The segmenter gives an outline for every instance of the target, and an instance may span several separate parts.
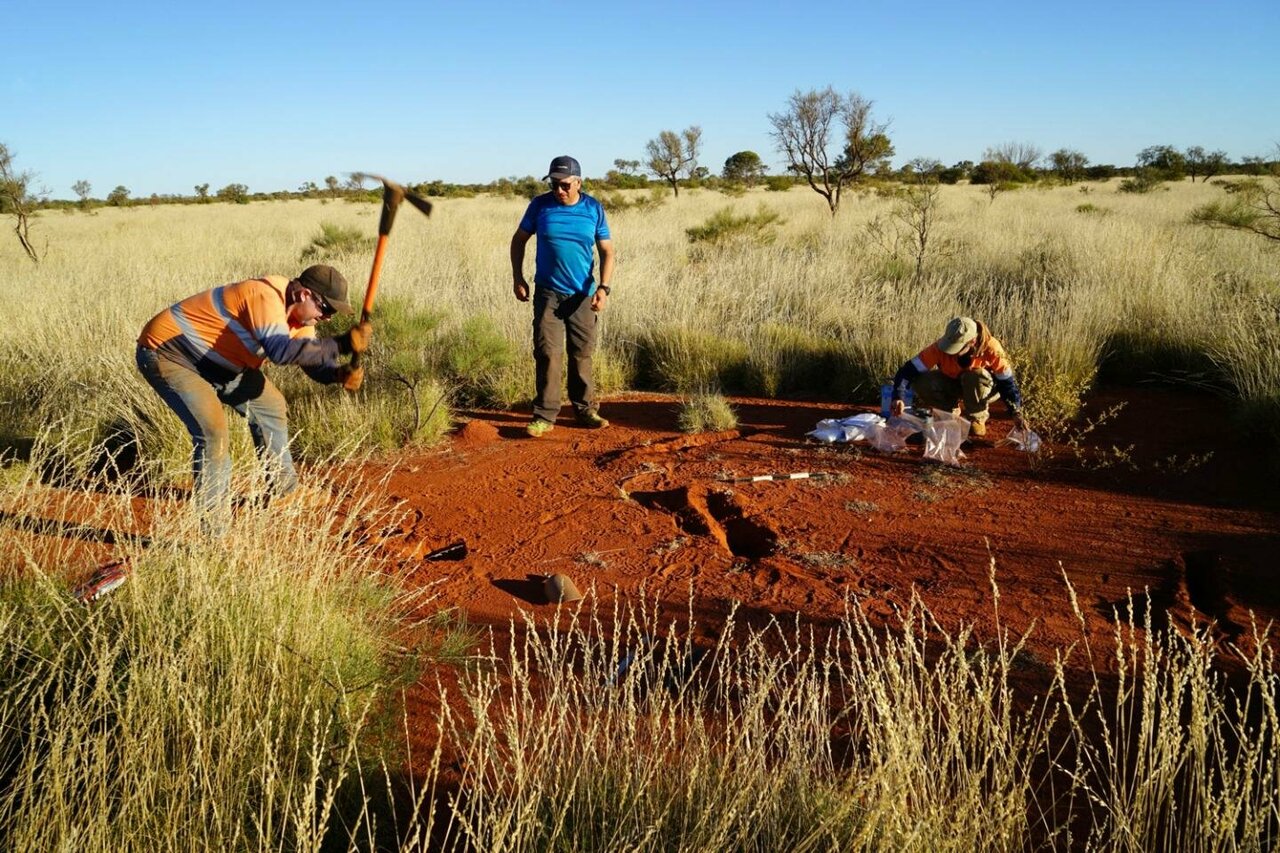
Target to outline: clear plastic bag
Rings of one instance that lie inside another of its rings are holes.
[[[1039,452],[1041,445],[1041,438],[1034,432],[1028,428],[1014,427],[1001,443],[1011,445],[1017,450],[1033,454]]]
[[[971,424],[969,420],[947,411],[934,409],[924,425],[923,431],[924,443],[923,458],[958,467],[965,455],[959,447],[969,434]]]

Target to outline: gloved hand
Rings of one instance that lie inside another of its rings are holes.
[[[372,322],[366,320],[361,322],[336,338],[339,348],[339,352],[343,354],[355,354],[365,352],[368,348],[373,332]]]
[[[357,391],[361,387],[364,376],[364,367],[353,367],[347,364],[341,365],[337,368],[337,374],[338,380],[344,389],[351,392]]]

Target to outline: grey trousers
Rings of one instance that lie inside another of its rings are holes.
[[[566,296],[549,290],[539,289],[534,294],[533,343],[536,372],[536,397],[534,403],[534,416],[554,422],[561,408],[561,374],[567,343],[568,363],[568,393],[570,401],[578,414],[593,412],[597,408],[592,377],[592,358],[596,345],[598,314],[590,309],[591,298],[587,295]]]
[[[966,418],[983,421],[988,417],[988,407],[994,391],[994,379],[987,370],[965,370],[958,379],[949,378],[937,370],[930,370],[918,376],[912,383],[915,405],[946,410],[951,410],[959,403]]]

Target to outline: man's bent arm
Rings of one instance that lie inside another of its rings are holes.
[[[601,265],[599,283],[607,286],[611,286],[615,263],[615,254],[613,248],[611,239],[597,240],[597,246],[600,256]]]
[[[521,229],[517,229],[513,235],[510,246],[510,255],[513,277],[513,283],[520,283],[524,282],[523,273],[523,268],[526,244],[533,235]]]

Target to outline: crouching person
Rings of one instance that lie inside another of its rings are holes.
[[[264,466],[269,496],[279,499],[299,487],[290,451],[286,399],[261,370],[265,362],[296,365],[320,384],[340,383],[349,391],[359,390],[364,369],[339,362],[339,357],[365,351],[372,334],[371,323],[363,322],[338,337],[316,338],[314,325],[338,312],[352,313],[346,279],[333,267],[315,264],[291,280],[276,274],[216,287],[187,298],[160,312],[145,325],[137,341],[136,362],[140,373],[186,427],[193,444],[194,503],[200,508],[206,532],[220,533],[229,518],[231,461],[225,405],[247,419],[255,449]]]
[[[943,335],[902,366],[893,379],[891,414],[900,416],[904,409],[903,396],[907,386],[913,390],[915,405],[946,410],[961,408],[964,416],[971,421],[971,436],[985,436],[990,402],[997,395],[1003,400],[1020,427],[1026,427],[1021,413],[1022,399],[1012,367],[1002,345],[983,324],[968,317],[957,317],[948,322]]]

